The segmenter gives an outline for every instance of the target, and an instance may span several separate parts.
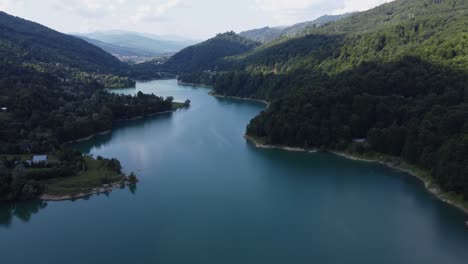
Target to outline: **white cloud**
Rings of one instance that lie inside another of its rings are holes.
[[[88,18],[95,18],[110,15],[116,10],[123,7],[126,4],[127,0],[70,0],[66,1],[58,0],[53,0],[54,4],[59,10],[63,10],[80,15],[80,16]]]
[[[52,0],[59,9],[90,19],[101,19],[112,16],[114,17],[119,16],[121,20],[135,24],[144,21],[162,20],[165,14],[170,10],[178,5],[182,1],[178,0],[132,0],[134,1],[126,0],[70,0],[66,1],[58,0]]]
[[[23,5],[23,1],[19,0],[0,0],[0,11],[7,11],[7,12],[19,7],[20,7]]]
[[[335,14],[339,13],[343,13],[355,11],[361,11],[368,10],[384,3],[390,2],[393,0],[367,0],[363,1],[349,0],[345,0],[344,3],[344,8],[335,11]]]
[[[110,30],[115,29],[140,31],[158,34],[181,34],[199,39],[211,37],[217,33],[229,30],[241,31],[259,27],[285,25],[312,20],[322,15],[369,9],[387,1],[383,0],[0,0],[0,9],[10,14],[22,17],[45,25],[63,32],[87,32],[97,30]]]
[[[289,24],[301,21],[311,20],[325,14],[334,14],[355,11],[361,11],[369,9],[390,0],[254,0],[255,3],[258,9],[271,15],[279,24]]]
[[[9,0],[0,0],[0,10],[7,10],[9,6],[11,3],[11,1]]]
[[[137,9],[137,11],[134,15],[130,17],[130,21],[134,24],[136,24],[142,21],[150,21],[161,20],[165,19],[163,18],[166,13],[180,4],[180,0],[166,0],[166,1],[160,4],[149,4],[141,6]]]

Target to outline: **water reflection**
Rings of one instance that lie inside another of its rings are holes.
[[[38,213],[47,208],[48,204],[47,202],[38,200],[33,201],[11,202],[0,202],[0,227],[10,228],[15,219],[17,219],[23,222],[27,223],[31,221],[34,215],[38,214]],[[119,190],[123,190],[127,189],[132,195],[137,195],[138,186],[135,184],[125,186],[121,186]],[[94,195],[87,196],[70,200],[71,202],[84,201],[88,201]],[[103,197],[110,198],[112,192],[103,192],[95,195]]]
[[[112,139],[119,127],[124,127],[126,130],[134,128],[139,129],[148,125],[153,124],[155,120],[166,122],[164,125],[169,126],[172,116],[172,112],[163,114],[151,116],[147,118],[134,120],[125,121],[118,125],[114,132],[97,136],[90,140],[77,143],[72,146],[80,149],[85,153],[89,153],[94,148],[98,149],[106,146]],[[15,203],[3,202],[0,203],[0,227],[10,227],[14,219],[16,218],[24,222],[29,222],[34,214],[36,214],[47,207],[47,202],[41,201],[30,201],[26,202],[19,202]],[[129,185],[128,189],[131,194],[136,195],[137,191],[137,185]],[[89,200],[92,195],[77,199],[73,199],[72,202],[85,200]],[[110,192],[99,194],[96,196],[101,196],[110,197]],[[126,189],[124,185],[121,189]]]
[[[29,222],[34,214],[36,214],[47,207],[47,203],[43,201],[28,201],[30,202],[12,203],[0,203],[0,226],[7,227],[11,227],[12,221],[16,218],[24,222]]]
[[[80,142],[73,144],[73,148],[74,147],[83,151],[81,152],[88,153],[93,149],[100,149],[104,147],[114,138],[115,134],[119,129],[123,127],[127,130],[134,128],[139,129],[148,125],[154,123],[154,120],[165,121],[169,121],[172,117],[173,113],[165,113],[162,114],[150,116],[146,118],[134,120],[123,121],[115,127],[113,132],[97,136],[89,140]]]
[[[129,191],[134,195],[136,195],[137,189],[138,188],[136,184],[131,184],[133,185],[129,185]]]

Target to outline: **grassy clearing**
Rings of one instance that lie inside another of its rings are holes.
[[[180,109],[185,108],[185,104],[184,103],[174,102],[172,104],[172,108],[173,110],[177,110]]]
[[[86,157],[85,159],[88,169],[86,172],[76,176],[58,179],[52,179],[45,182],[46,186],[45,194],[57,196],[70,195],[89,192],[96,188],[102,187],[105,184],[110,184],[120,182],[125,178],[124,176],[106,168],[103,164],[103,162]]]

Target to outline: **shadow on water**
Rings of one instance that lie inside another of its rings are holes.
[[[43,210],[47,208],[48,204],[47,202],[38,200],[33,201],[11,202],[0,202],[0,227],[10,228],[15,218],[23,222],[27,223],[31,221],[34,215],[38,214]],[[103,197],[109,198],[112,192],[105,192],[87,196],[81,198],[70,200],[70,202],[86,201],[90,200],[92,196],[99,197]],[[122,186],[119,190],[127,190],[133,195],[137,195],[138,186],[135,184],[126,186]]]
[[[38,201],[12,202],[0,202],[0,227],[10,228],[15,218],[26,223],[31,221],[33,216],[34,215],[47,208],[48,204],[47,202],[36,200]],[[128,128],[144,126],[158,120],[163,121],[172,119],[172,113],[166,113],[164,114],[156,115],[140,119],[123,121],[115,127],[115,132],[120,128]],[[88,152],[93,148],[99,148],[108,144],[112,140],[113,132],[108,134],[99,135],[90,140],[76,143],[72,145],[86,153]],[[83,197],[75,200],[70,200],[73,202],[89,200],[92,196],[101,196],[110,197],[110,192]],[[127,189],[132,195],[136,195],[138,189],[137,185],[128,185],[130,186],[120,188],[120,190]]]
[[[220,105],[233,105],[237,106],[246,105],[255,105],[262,106],[266,107],[266,104],[263,102],[254,100],[238,98],[223,97],[213,96],[219,104]]]
[[[358,182],[363,187],[373,188],[383,184],[392,184],[395,191],[400,190],[404,193],[409,194],[407,202],[413,204],[417,204],[419,207],[424,208],[424,212],[428,214],[428,219],[438,219],[434,223],[434,235],[442,238],[446,237],[446,232],[450,232],[452,237],[462,240],[468,235],[468,230],[464,221],[468,220],[468,216],[460,210],[442,201],[427,190],[424,183],[416,177],[407,173],[376,162],[357,161],[344,158],[331,153],[318,153],[292,152],[276,149],[265,149],[257,148],[249,142],[246,142],[247,147],[252,151],[256,152],[258,158],[261,158],[265,163],[274,164],[276,170],[294,172],[290,174],[286,172],[283,176],[289,178],[293,175],[300,175],[309,180],[318,177],[322,174],[328,177],[333,176],[337,177],[336,184],[342,184]],[[394,194],[384,192],[379,195],[392,195]],[[448,225],[447,222],[452,222],[452,225]],[[374,177],[377,173],[380,177]],[[427,202],[431,200],[435,202]]]
[[[38,213],[42,210],[46,208],[48,204],[43,201],[30,201],[28,202],[12,203],[4,202],[0,203],[0,227],[7,227],[7,228],[11,226],[12,222],[15,218],[20,220],[24,222],[30,222],[32,216]]]
[[[33,215],[38,213],[47,207],[47,202],[41,201],[28,201],[24,202],[0,202],[0,227],[10,227],[12,223],[16,218],[24,222],[28,222],[31,221]],[[165,114],[155,115],[140,119],[123,121],[116,126],[114,132],[119,130],[119,128],[128,128],[144,126],[150,124],[156,120],[161,121],[166,121],[171,119],[173,113],[163,113]],[[106,146],[112,139],[113,133],[99,135],[89,140],[73,144],[73,147],[77,148],[87,154],[91,149]],[[110,197],[110,192],[104,193],[83,197],[72,201],[72,202],[88,200],[93,196],[101,196]],[[136,195],[137,191],[137,185],[129,185],[128,190],[132,195]],[[122,187],[121,189],[127,189],[127,187]]]
[[[137,190],[138,188],[136,184],[131,184],[133,185],[129,185],[129,190],[131,194],[136,195]]]
[[[122,128],[130,129],[133,127],[137,128],[142,127],[148,124],[150,124],[156,120],[162,121],[171,120],[173,113],[171,112],[157,115],[155,115],[144,118],[133,120],[128,120],[120,122],[117,126],[115,126],[112,132],[102,135],[98,135],[91,139],[73,144],[72,146],[80,150],[84,153],[88,153],[94,148],[98,149],[103,147],[107,145],[112,139],[115,132]],[[183,111],[182,109],[178,111]]]

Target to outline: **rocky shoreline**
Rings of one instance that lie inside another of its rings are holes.
[[[381,160],[361,158],[345,153],[333,151],[325,151],[348,159],[367,162],[379,163],[388,167],[408,174],[417,178],[423,182],[427,191],[428,191],[435,196],[440,200],[448,204],[457,208],[463,212],[468,215],[468,207],[461,203],[453,200],[449,198],[447,194],[442,191],[441,188],[435,185],[428,180],[420,176],[416,173],[408,169],[399,166],[391,162],[386,162]],[[253,143],[256,147],[260,148],[271,149],[278,149],[290,151],[311,152],[316,152],[319,150],[311,150],[300,148],[293,148],[282,146],[265,145],[258,142],[252,137],[245,135],[246,141]],[[468,227],[468,220],[466,224]]]

